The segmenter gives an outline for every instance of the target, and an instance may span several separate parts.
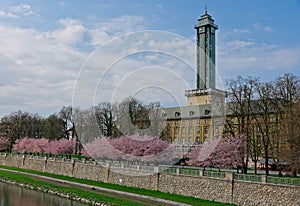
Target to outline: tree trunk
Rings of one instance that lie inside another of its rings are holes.
[[[265,173],[268,177],[269,175],[269,161],[268,150],[268,146],[265,146]]]

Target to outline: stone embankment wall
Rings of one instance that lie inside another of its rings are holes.
[[[101,166],[96,163],[80,162],[73,160],[40,158],[27,156],[5,155],[0,155],[0,164],[34,170],[93,180],[110,183],[136,187],[189,196],[221,202],[233,203],[240,205],[295,205],[300,205],[300,186],[277,185],[268,183],[258,183],[236,180],[233,179],[233,173],[226,173],[225,178],[215,178],[203,176],[191,176],[176,174],[161,173],[137,174],[131,171],[127,174],[123,171],[121,173],[116,170]]]

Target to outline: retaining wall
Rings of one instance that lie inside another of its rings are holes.
[[[217,178],[201,176],[191,176],[179,174],[157,173],[143,173],[130,170],[126,173],[123,168],[122,173],[115,169],[109,169],[109,165],[106,167],[101,166],[94,162],[76,162],[76,160],[56,159],[49,159],[45,157],[33,157],[29,156],[5,154],[0,154],[0,164],[4,165],[17,167],[64,175],[110,183],[161,191],[166,192],[221,202],[234,203],[240,205],[288,205],[293,206],[300,205],[300,186],[269,184],[271,183],[256,183],[248,181],[242,181],[233,179],[233,174],[228,172],[224,178]]]

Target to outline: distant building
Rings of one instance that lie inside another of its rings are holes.
[[[196,89],[184,91],[187,98],[187,106],[180,107],[164,108],[164,117],[167,122],[167,125],[164,132],[164,137],[169,141],[182,146],[184,150],[189,150],[190,146],[195,144],[199,144],[208,139],[222,135],[224,125],[225,111],[225,92],[216,88],[216,73],[215,69],[216,55],[216,46],[215,42],[217,26],[211,16],[205,10],[205,14],[200,17],[195,27],[197,34],[197,64],[196,85]]]
[[[241,125],[238,119],[231,110],[230,103],[225,103],[226,92],[216,88],[216,73],[215,69],[216,57],[216,46],[215,41],[217,26],[211,16],[205,11],[205,15],[202,15],[195,26],[197,34],[197,63],[196,88],[191,90],[186,90],[185,95],[187,98],[187,106],[164,108],[164,112],[163,116],[166,122],[166,126],[163,134],[163,138],[168,141],[174,143],[177,151],[188,151],[195,145],[203,143],[205,140],[225,136],[238,135],[239,128]],[[270,115],[270,122],[272,141],[275,141],[278,137],[279,124],[278,113],[275,112]],[[257,138],[258,144],[262,141],[258,131],[257,120],[250,120],[251,122],[248,126],[248,135]],[[255,102],[250,103],[255,105]]]

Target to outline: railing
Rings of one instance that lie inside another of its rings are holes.
[[[225,178],[226,174],[225,172],[221,172],[220,170],[220,172],[212,171],[204,171],[203,174],[203,176],[211,177],[218,178]]]
[[[258,175],[244,174],[234,174],[234,179],[239,180],[245,181],[258,182],[263,182],[262,179],[263,176],[262,175]]]
[[[153,166],[141,165],[140,168],[141,172],[142,171],[154,172],[155,171],[155,167]]]
[[[267,178],[267,182],[270,183],[276,184],[280,184],[293,185],[300,186],[300,178],[296,178],[284,177],[278,177],[268,176]]]
[[[176,174],[177,172],[177,171],[176,167],[172,166],[168,166],[162,165],[161,167],[160,165],[158,171],[161,173],[167,173]]]
[[[179,174],[186,175],[196,176],[200,176],[200,170],[202,169],[198,168],[179,168]]]

